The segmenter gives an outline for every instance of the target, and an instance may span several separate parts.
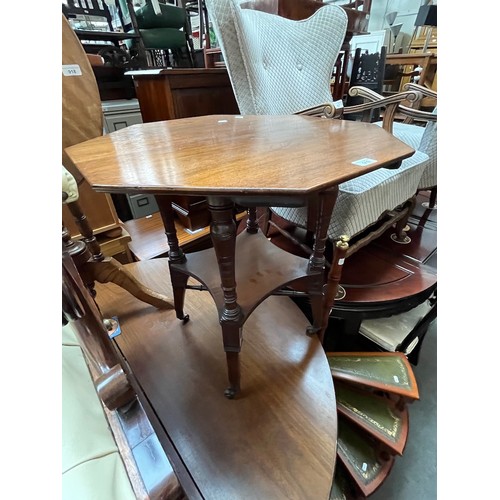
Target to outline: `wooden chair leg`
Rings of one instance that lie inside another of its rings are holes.
[[[437,194],[437,185],[430,190],[429,208],[433,208],[436,206]]]
[[[91,294],[95,295],[93,288],[94,281],[102,283],[112,282],[124,289],[140,300],[161,309],[173,309],[173,305],[168,297],[152,290],[142,284],[117,260],[103,255],[100,246],[86,217],[77,201],[67,204],[81,233],[84,238],[82,243],[86,246],[85,258],[76,258],[72,255],[74,261],[80,274]],[[63,229],[63,240],[66,246],[70,245],[71,237],[68,231]],[[78,254],[83,255],[82,250]]]
[[[100,283],[105,283],[112,282],[124,289],[140,300],[154,306],[159,309],[174,309],[174,305],[169,298],[162,294],[154,291],[150,289],[138,281],[120,262],[113,258],[107,257],[101,262],[90,261],[85,264],[82,270],[83,275],[88,273],[96,281]]]
[[[323,344],[325,331],[328,325],[331,310],[338,295],[340,287],[340,280],[343,266],[349,246],[349,237],[345,236],[341,236],[339,241],[337,241],[330,269],[327,280],[326,292],[324,298],[322,328],[318,335],[319,339]]]

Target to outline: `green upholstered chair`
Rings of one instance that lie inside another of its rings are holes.
[[[138,29],[146,49],[151,57],[153,65],[164,65],[158,57],[158,51],[164,51],[166,55],[166,64],[179,67],[194,67],[194,49],[191,37],[191,32],[187,13],[184,8],[169,4],[157,2],[155,7],[151,0],[147,0],[145,4],[134,10]],[[171,53],[174,61],[169,61]]]

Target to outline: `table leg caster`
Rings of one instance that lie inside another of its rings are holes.
[[[318,328],[311,325],[309,325],[306,329],[306,335],[311,337],[319,332],[321,328]]]
[[[228,399],[234,399],[239,391],[238,389],[231,387],[227,387],[224,392],[224,396]]]

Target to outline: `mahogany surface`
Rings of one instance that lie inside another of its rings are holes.
[[[96,191],[141,193],[206,195],[275,196],[304,195],[325,189],[382,167],[389,166],[412,155],[414,150],[381,128],[371,124],[341,120],[330,120],[300,115],[276,116],[213,115],[150,123],[137,124],[68,148],[66,153]],[[367,157],[376,161],[368,166],[356,166],[353,162]]]
[[[143,123],[149,122],[216,114],[238,114],[239,110],[226,69],[196,69],[161,69],[153,72],[149,70],[143,71],[133,71],[129,73],[132,77],[140,107]],[[183,225],[193,230],[209,225],[210,217],[205,198],[201,197],[179,197],[175,198],[174,208]]]
[[[207,292],[186,290],[186,306],[190,309],[191,321],[183,326],[172,311],[162,311],[141,302],[112,284],[103,285],[97,284],[98,303],[104,314],[118,316],[123,333],[114,339],[143,391],[142,397],[156,414],[152,421],[160,440],[166,449],[173,444],[202,497],[208,499],[328,499],[333,477],[336,450],[337,418],[333,382],[325,354],[316,336],[310,337],[304,334],[308,321],[289,298],[273,296],[261,303],[245,324],[245,347],[240,357],[246,376],[242,399],[230,400],[221,397],[220,390],[226,379],[225,358],[221,346],[220,327],[213,301]],[[128,269],[143,283],[172,294],[167,259],[156,259],[127,265]],[[175,471],[177,462],[172,460]]]

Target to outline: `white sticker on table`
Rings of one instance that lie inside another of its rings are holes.
[[[352,162],[353,165],[362,166],[368,166],[374,163],[376,163],[376,160],[369,158],[363,158]]]

